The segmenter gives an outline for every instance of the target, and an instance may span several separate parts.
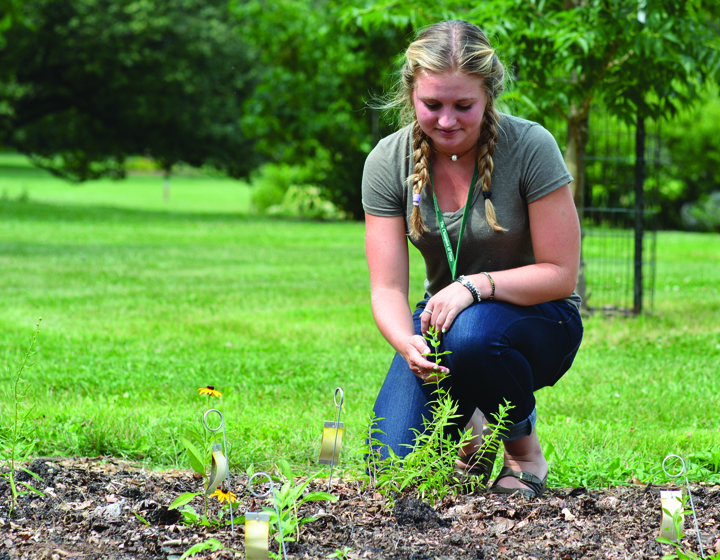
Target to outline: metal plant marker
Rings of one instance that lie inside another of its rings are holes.
[[[344,402],[344,391],[339,387],[335,390],[334,397],[334,403],[337,408],[337,418],[336,422],[328,421],[324,423],[319,462],[320,464],[330,464],[330,472],[328,486],[330,488],[332,477],[333,467],[339,462],[339,456],[342,444],[342,439],[344,424],[340,422],[341,413]],[[338,404],[338,392],[340,395],[340,401]]]
[[[209,409],[203,416],[203,423],[206,429],[214,433],[222,429],[223,437],[223,444],[214,444],[212,447],[212,460],[211,473],[206,491],[206,495],[212,494],[223,481],[227,479],[228,494],[229,498],[230,510],[231,533],[234,537],[234,510],[232,500],[232,495],[230,483],[228,461],[227,457],[228,455],[224,417],[220,411],[216,409]],[[218,426],[214,428],[210,427],[207,420],[208,415],[214,412],[219,416],[220,422]]]
[[[268,512],[245,512],[245,549],[247,560],[268,560],[268,554],[269,522],[270,517]],[[288,558],[283,536],[282,523],[280,513],[278,506],[279,501],[275,489],[275,485],[269,474],[262,472],[253,475],[248,482],[248,490],[254,497],[265,498],[272,495],[274,508],[278,519],[278,531],[280,538],[282,550],[282,558]],[[254,486],[254,482],[257,477],[265,477],[270,487],[264,493],[256,492]]]
[[[686,487],[693,515],[696,533],[698,541],[701,559],[704,555],[697,518],[688,479],[686,466],[684,461],[679,455],[670,454],[663,459],[662,468],[666,475],[675,478],[684,475]],[[667,472],[666,463],[669,459],[677,459],[681,466],[680,472],[675,473]],[[681,507],[681,491],[674,491],[675,496],[666,496],[666,500],[674,500],[678,502],[675,510],[668,510],[672,513]],[[667,514],[663,513],[663,521],[661,525],[661,536],[666,536],[662,534],[662,529],[665,525],[665,518]],[[676,534],[674,538],[670,537],[673,540],[678,539]],[[661,504],[663,499],[661,490]],[[672,531],[674,534],[674,525]],[[672,518],[670,522],[672,525]]]
[[[268,560],[269,519],[269,513],[265,512],[245,512],[245,552],[248,560]]]

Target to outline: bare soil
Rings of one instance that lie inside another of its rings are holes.
[[[347,558],[428,560],[465,559],[659,559],[672,548],[656,543],[661,518],[660,487],[640,485],[599,490],[575,488],[549,490],[542,499],[530,501],[521,496],[498,496],[478,493],[445,500],[433,508],[409,496],[398,498],[393,509],[380,494],[356,481],[334,480],[331,488],[337,502],[311,502],[301,507],[300,515],[318,518],[303,527],[299,542],[288,544],[288,559],[323,559],[347,546]],[[201,484],[189,471],[153,472],[106,458],[56,459],[38,458],[28,468],[43,478],[31,482],[46,495],[22,495],[16,517],[8,519],[10,489],[4,478],[0,483],[0,559],[76,559],[91,560],[162,559],[177,560],[191,545],[214,538],[236,551],[244,551],[244,526],[216,528],[182,525],[178,511],[167,508],[180,493],[200,490]],[[699,485],[691,487],[705,554],[720,552],[720,487]],[[240,501],[239,513],[261,510],[263,503],[247,492],[247,477],[232,477],[232,488]],[[692,516],[686,518],[686,547],[699,551]],[[226,550],[200,552],[195,558],[224,558],[245,557]],[[327,490],[327,481],[315,480],[309,487],[314,490]],[[219,504],[212,498],[211,512],[216,512]],[[202,511],[202,501],[196,498],[195,508]],[[277,553],[278,545],[273,539],[270,549]]]

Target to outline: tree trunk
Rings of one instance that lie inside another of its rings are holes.
[[[581,226],[583,226],[585,179],[585,153],[588,136],[589,111],[583,112],[574,102],[567,117],[567,145],[564,157],[566,165],[574,180],[570,185]],[[588,300],[584,270],[584,260],[581,253],[581,257],[576,290],[582,299],[582,308],[587,310],[587,300]]]

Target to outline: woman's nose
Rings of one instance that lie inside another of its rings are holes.
[[[438,123],[440,127],[447,129],[451,129],[454,125],[456,120],[453,114],[449,111],[443,111],[438,119]]]

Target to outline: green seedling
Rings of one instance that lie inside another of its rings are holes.
[[[350,547],[344,546],[341,549],[339,548],[332,553],[326,556],[326,558],[331,559],[335,558],[345,560],[349,559],[349,553],[353,551],[354,549]]]
[[[223,519],[225,512],[221,509],[216,519],[210,519],[208,511],[208,494],[211,477],[208,473],[208,467],[213,461],[212,446],[218,438],[216,433],[208,434],[206,429],[196,429],[188,426],[188,438],[181,437],[180,440],[187,455],[191,468],[203,478],[203,492],[186,492],[177,497],[169,507],[170,510],[180,508],[184,523],[190,525],[199,524],[205,526],[220,526],[227,523]],[[236,495],[218,488],[209,496],[218,498],[220,504],[227,503],[228,513],[235,510]],[[208,395],[208,402],[215,397],[220,397],[221,393],[211,386],[198,389],[198,393]],[[204,512],[201,516],[189,503],[198,496],[203,496]]]
[[[215,552],[219,550],[227,550],[236,554],[242,554],[242,552],[231,548],[225,547],[221,542],[211,537],[210,539],[194,545],[187,550],[179,559],[183,560],[190,557],[193,557],[197,554],[206,550],[210,550],[211,552]]]
[[[720,552],[710,555],[704,555],[696,553],[688,548],[682,543],[682,539],[686,536],[683,531],[683,523],[684,517],[693,513],[691,509],[686,509],[688,497],[683,494],[682,503],[682,507],[675,510],[672,514],[668,509],[663,508],[664,513],[672,518],[674,529],[677,536],[677,541],[664,537],[657,537],[655,540],[660,543],[672,546],[675,552],[663,556],[662,560],[720,560]]]
[[[5,404],[9,410],[9,421],[5,420],[5,413],[2,424],[10,426],[9,435],[0,441],[0,455],[4,464],[8,467],[9,471],[0,475],[8,480],[11,491],[9,513],[9,517],[14,517],[18,506],[18,497],[33,492],[44,497],[43,493],[28,482],[16,480],[16,469],[19,463],[26,462],[33,452],[35,445],[34,439],[29,435],[26,422],[28,417],[32,411],[32,407],[26,405],[28,386],[22,380],[24,371],[34,364],[30,362],[39,332],[40,322],[43,318],[40,317],[28,347],[22,357],[11,385],[5,396]],[[38,475],[25,468],[20,468],[35,479],[40,480]]]
[[[306,492],[308,485],[320,473],[310,476],[303,481],[294,482],[296,477],[287,460],[281,460],[278,464],[279,468],[286,481],[279,488],[273,492],[273,499],[280,517],[278,525],[278,514],[275,507],[262,507],[270,516],[270,530],[277,533],[275,538],[279,543],[281,539],[279,531],[282,530],[282,538],[286,541],[294,541],[299,539],[301,527],[305,524],[316,520],[316,517],[299,517],[298,510],[303,504],[313,501],[336,501],[338,498],[326,492]]]
[[[480,483],[472,479],[461,479],[455,472],[455,461],[461,449],[475,437],[469,432],[463,432],[458,440],[454,440],[449,428],[455,425],[458,417],[456,404],[440,384],[447,376],[441,373],[433,378],[436,398],[431,404],[432,418],[424,420],[423,431],[416,431],[415,441],[408,454],[401,458],[390,448],[386,449],[388,457],[381,460],[382,444],[374,436],[380,431],[375,424],[377,419],[371,418],[368,431],[369,435],[367,446],[364,451],[367,471],[370,482],[390,501],[409,488],[414,488],[422,499],[426,499],[433,505],[447,496],[475,490]],[[489,437],[483,439],[479,453],[497,451],[499,444],[499,435],[506,421],[507,413],[512,407],[507,401],[494,416],[496,422]],[[442,357],[451,351],[439,351],[440,343],[439,332],[431,327],[425,337],[433,348],[427,355],[433,358],[436,364],[440,364]]]

